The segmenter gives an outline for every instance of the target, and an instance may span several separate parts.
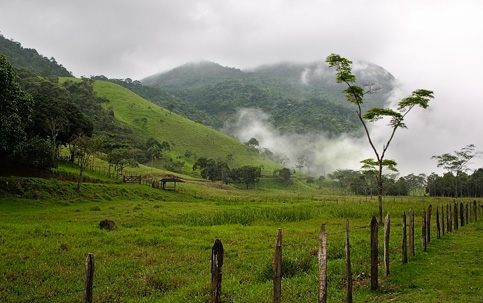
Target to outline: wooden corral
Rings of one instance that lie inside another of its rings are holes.
[[[137,176],[129,176],[123,175],[123,183],[136,183],[141,184],[141,175]]]

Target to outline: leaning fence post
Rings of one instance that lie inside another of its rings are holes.
[[[319,234],[319,246],[318,253],[319,275],[319,286],[318,303],[327,303],[327,236],[325,224],[322,224]]]
[[[439,206],[436,206],[436,219],[437,235],[437,239],[440,239],[441,238],[441,234],[440,219],[439,210]]]
[[[406,220],[406,216],[405,211],[402,216],[402,251],[401,249],[402,255],[402,262],[403,264],[407,264],[407,231]]]
[[[385,218],[384,231],[383,257],[384,259],[384,275],[387,276],[389,275],[389,247],[390,227],[390,214],[388,213]]]
[[[273,303],[281,303],[281,289],[282,267],[282,229],[279,228],[278,230],[276,242],[275,246],[275,250],[273,266]]]
[[[92,253],[88,253],[87,257],[85,261],[85,273],[84,286],[83,299],[83,303],[92,303],[93,301],[93,290],[94,268],[94,257]]]
[[[409,248],[410,256],[413,257],[415,256],[415,251],[414,232],[414,213],[413,208],[410,208],[409,213]]]
[[[346,301],[347,303],[351,303],[353,302],[352,291],[352,277],[351,264],[350,253],[349,232],[349,221],[350,220],[346,219],[345,236],[345,242],[346,264],[346,281],[347,285],[346,289],[347,293]],[[376,222],[376,227],[377,225],[377,220]],[[375,219],[375,217],[372,218]]]
[[[427,228],[426,219],[426,212],[424,208],[423,207],[422,214],[422,224],[421,245],[422,251],[426,251],[427,249],[427,237],[426,226]]]
[[[211,282],[211,303],[221,303],[221,296],[222,274],[223,259],[224,253],[224,249],[222,243],[220,239],[216,239],[214,244],[212,248],[211,263],[211,275],[212,273]]]
[[[378,287],[378,224],[376,219],[373,215],[371,222],[371,277],[371,290],[376,290]]]

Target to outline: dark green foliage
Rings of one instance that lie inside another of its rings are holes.
[[[221,181],[226,184],[232,181],[231,177],[232,173],[226,162],[220,161],[216,161],[213,159],[209,159],[202,157],[197,160],[193,166],[193,170],[200,170],[200,175],[201,173],[202,178],[207,179],[213,182],[217,181]]]
[[[73,76],[61,64],[57,63],[53,57],[49,59],[41,55],[34,49],[29,49],[23,48],[21,44],[12,40],[8,40],[0,34],[0,54],[4,54],[15,67],[25,69],[37,75],[46,77],[49,76],[64,76],[68,77]]]
[[[0,143],[0,156],[5,155],[12,158],[16,153],[20,152],[20,147],[26,140],[26,129],[30,123],[32,111],[33,103],[32,97],[20,87],[16,80],[15,73],[10,63],[5,56],[0,55]]]
[[[43,139],[38,137],[34,137],[24,142],[21,151],[17,157],[17,161],[26,165],[40,169],[49,169],[55,166],[55,162],[52,156],[52,153],[54,149],[52,141]]]
[[[254,184],[256,186],[261,176],[261,168],[256,166],[253,166],[248,165],[241,167],[234,170],[233,175],[234,180],[242,182],[246,187],[246,189],[248,189],[250,184]]]
[[[283,181],[286,186],[290,185],[292,183],[291,178],[292,174],[289,168],[283,168],[278,171],[278,174]],[[308,180],[307,183],[309,183]]]

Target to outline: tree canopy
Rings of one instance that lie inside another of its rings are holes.
[[[33,98],[20,87],[16,80],[16,75],[12,66],[5,56],[0,54],[0,139],[0,153],[12,158],[17,153],[21,151],[22,144],[26,141],[27,137],[26,130],[31,121],[33,105]]]

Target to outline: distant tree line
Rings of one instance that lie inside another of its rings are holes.
[[[479,168],[471,174],[461,173],[457,176],[450,172],[445,173],[441,176],[435,173],[429,175],[423,174],[416,175],[410,174],[406,176],[388,175],[383,176],[384,188],[384,196],[395,196],[422,195],[446,197],[483,197],[483,168]],[[336,190],[343,194],[351,194],[369,196],[377,195],[377,190],[375,177],[370,173],[366,171],[342,170],[338,170],[328,175]],[[455,184],[458,184],[456,193],[455,190]]]
[[[248,165],[237,168],[230,169],[227,163],[223,161],[218,161],[210,158],[200,157],[193,166],[193,171],[199,171],[202,178],[207,179],[213,182],[220,181],[225,184],[234,183],[241,183],[245,185],[247,190],[251,184],[256,188],[261,176],[261,167]]]

